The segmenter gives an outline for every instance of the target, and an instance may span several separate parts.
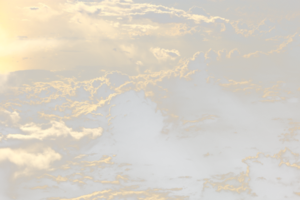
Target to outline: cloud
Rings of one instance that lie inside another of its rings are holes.
[[[209,15],[205,9],[201,7],[197,6],[192,6],[189,10],[189,12],[195,14],[204,16],[209,17]]]
[[[231,52],[230,50],[226,56],[228,58],[230,58],[240,55],[240,53],[238,49],[236,48],[234,49],[231,50]]]
[[[215,60],[219,59],[220,55],[220,53],[215,51],[211,49],[209,49],[205,54],[205,59],[209,61],[210,60]]]
[[[125,196],[129,198],[194,199],[251,199],[255,196],[272,198],[272,192],[260,190],[256,185],[281,191],[275,194],[285,199],[283,193],[289,189],[297,194],[297,180],[288,176],[297,172],[300,163],[295,159],[278,159],[284,152],[273,157],[263,156],[258,159],[252,158],[258,151],[265,155],[272,155],[287,146],[297,152],[299,137],[299,102],[300,96],[297,63],[299,56],[298,38],[297,15],[282,21],[271,20],[276,14],[273,4],[258,6],[258,1],[249,2],[230,0],[216,3],[195,1],[176,1],[177,4],[166,6],[167,2],[151,3],[138,3],[131,1],[74,1],[44,0],[43,4],[13,0],[4,19],[9,19],[1,30],[0,39],[3,43],[1,64],[7,62],[4,68],[11,69],[13,63],[23,69],[27,67],[51,69],[51,73],[34,70],[15,73],[15,78],[4,80],[4,86],[17,80],[18,84],[10,90],[6,90],[0,95],[1,119],[0,130],[3,134],[1,138],[0,159],[4,164],[0,171],[3,185],[8,185],[23,199],[40,199],[120,198]],[[9,182],[10,172],[29,175],[13,183]],[[269,184],[262,184],[258,178],[260,173],[264,174]],[[275,174],[285,174],[281,179],[270,175],[262,166]],[[46,170],[48,174],[36,178],[34,172]],[[29,188],[39,188],[46,185],[45,191],[30,191]],[[18,167],[6,168],[5,162],[12,163]],[[284,16],[282,7],[278,20]],[[249,163],[243,161],[250,156]],[[35,144],[43,147],[34,149]],[[286,76],[285,82],[278,82]],[[7,10],[0,7],[2,13]],[[285,190],[279,190],[281,184]],[[242,57],[254,53],[248,57]]]
[[[257,58],[269,55],[269,54],[262,51],[255,51],[255,52],[243,55],[244,58]]]
[[[299,172],[300,168],[298,162],[299,154],[292,151],[286,147],[273,155],[262,153],[264,152],[257,152],[256,156],[248,156],[242,159],[242,163],[247,166],[246,170],[237,175],[231,172],[230,173],[217,176],[215,175],[204,183],[202,190],[203,199],[221,198],[228,199],[251,199],[255,198],[276,199],[288,198],[289,199],[296,199],[299,191],[297,184],[299,180]],[[215,178],[220,177],[219,180]]]
[[[278,46],[276,50],[270,51],[270,53],[285,53],[289,54],[296,53],[298,51],[300,42],[300,35],[297,31],[295,34],[287,36],[285,41],[283,42],[279,45]]]
[[[166,49],[157,47],[155,48],[150,48],[150,50],[158,61],[160,61],[175,60],[178,56],[179,58],[180,54],[178,50],[174,49]]]
[[[21,85],[22,79],[22,77],[16,76],[16,75],[12,73],[7,73],[9,74],[0,74],[0,97],[1,97],[6,93],[7,93],[9,89],[13,87],[17,87]]]
[[[203,13],[198,14],[198,11],[191,13],[187,12],[183,10],[165,6],[146,3],[123,2],[115,1],[113,2],[111,1],[103,1],[99,3],[94,2],[88,4],[83,2],[69,3],[65,3],[65,11],[70,12],[85,12],[90,15],[97,16],[107,16],[122,17],[131,16],[135,17],[149,14],[160,15],[171,15],[174,17],[190,19],[195,20],[196,23],[199,23],[201,21],[208,22],[206,23],[214,22],[215,19],[219,19],[226,20],[226,19],[216,16],[212,17],[205,14],[206,16],[202,15]],[[164,19],[160,19],[159,21],[166,20]],[[168,16],[164,17],[165,18]]]
[[[256,194],[252,192],[252,190],[247,182],[249,179],[246,174],[242,173],[238,175],[233,176],[232,177],[230,173],[228,173],[229,177],[227,177],[221,182],[205,181],[202,188],[202,199],[204,200],[213,199],[217,199],[221,198],[226,199],[252,199],[256,197],[257,196]]]
[[[285,129],[285,132],[280,134],[278,137],[279,137],[279,141],[283,143],[299,142],[300,125],[300,123],[299,122],[295,122],[292,120],[290,120],[288,124],[287,129]]]
[[[150,189],[150,188],[146,190],[131,190],[131,188],[126,189],[116,190],[106,190],[98,191],[88,194],[73,198],[64,198],[60,200],[74,200],[98,198],[107,198],[105,199],[114,198],[127,198],[125,197],[134,198],[143,198],[146,200],[155,199],[159,199],[166,200],[164,199],[175,200],[183,200],[185,197],[182,195],[171,195],[172,191],[168,191],[168,190],[161,192],[162,191],[157,191],[157,189]],[[174,188],[175,191],[180,189]]]
[[[252,104],[263,103],[294,103],[298,101],[298,97],[294,95],[294,93],[286,88],[285,89],[286,83],[287,82],[282,81],[278,81],[274,84],[273,85],[268,87],[258,83],[253,83],[253,79],[246,80],[236,81],[232,79],[229,79],[226,77],[221,78],[217,79],[213,77],[212,76],[211,82],[218,85],[222,87],[222,89],[226,91],[230,91],[236,93],[243,93],[248,96],[256,99],[258,100],[252,101]]]
[[[20,148],[15,149],[7,148],[0,148],[1,156],[0,160],[1,168],[0,166],[1,181],[0,183],[1,187],[0,192],[1,190],[1,196],[0,194],[1,199],[13,199],[18,198],[15,189],[18,180],[36,175],[45,171],[49,170],[52,165],[56,162],[61,160],[62,156],[54,150],[50,148],[44,148],[34,153],[24,151],[24,149]]]
[[[28,19],[33,20],[45,21],[50,19],[51,18],[60,14],[62,13],[58,11],[53,9],[48,5],[42,3],[38,3],[38,6],[34,6],[26,7],[23,8],[23,12],[25,12],[25,15]]]
[[[257,197],[263,196],[268,199],[278,198],[280,199],[285,198],[296,199],[298,198],[296,193],[299,192],[299,188],[294,184],[300,177],[300,175],[298,171],[300,167],[297,162],[297,154],[286,148],[280,151],[279,153],[272,156],[268,155],[261,154],[257,154],[257,156],[251,158],[245,159],[247,163],[250,167],[250,171],[254,174],[251,177],[252,180],[249,183],[249,185]],[[264,188],[267,190],[262,190],[259,188]],[[270,191],[275,191],[272,193],[268,192]]]
[[[71,152],[71,148],[77,148],[78,152],[89,149],[94,145],[93,142],[102,136],[103,130],[101,127],[92,129],[84,128],[80,131],[76,131],[69,127],[63,122],[58,122],[52,121],[43,124],[29,123],[22,123],[21,118],[18,113],[6,111],[1,111],[1,123],[3,127],[17,130],[19,131],[12,132],[0,133],[0,152],[2,156],[0,159],[0,173],[2,178],[0,182],[2,199],[14,199],[16,194],[15,188],[19,180],[25,180],[50,170],[58,161],[62,161],[63,157],[64,157],[62,152],[65,152],[67,156],[71,156],[72,154],[76,154],[76,150]]]
[[[128,75],[117,71],[115,71],[110,73],[109,73],[104,76],[107,78],[108,78],[110,86],[113,86],[111,87],[116,88],[120,86],[126,82],[131,80],[130,79]]]
[[[260,55],[269,55],[273,53],[280,53],[290,46],[288,45],[294,41],[294,38],[295,36],[297,40],[299,38],[298,33],[294,33],[293,35],[290,35],[284,38],[287,40],[277,46],[277,48],[269,51],[269,52],[258,51],[251,53],[243,55],[243,57],[248,58],[250,58],[252,56],[256,57]],[[297,44],[297,41],[296,42]]]
[[[107,117],[106,115],[108,125],[111,131],[113,132],[115,139],[121,142],[148,142],[152,140],[156,136],[159,134],[163,126],[163,118],[160,110],[156,110],[156,104],[149,99],[145,98],[144,92],[129,91],[124,93],[114,96],[110,101],[109,111]]]

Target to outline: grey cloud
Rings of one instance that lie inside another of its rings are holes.
[[[258,6],[246,5],[242,7],[238,7],[234,9],[229,7],[229,8],[226,9],[226,12],[229,13],[234,14],[249,15],[249,14],[251,15],[259,13],[259,14],[264,13],[265,13],[269,10],[268,9],[264,9]]]
[[[36,7],[30,7],[30,10],[38,10],[40,8]]]
[[[248,26],[245,22],[239,21],[237,25],[239,29],[248,29],[249,27]]]
[[[180,52],[178,50],[174,49],[166,49],[157,47],[155,48],[150,48],[150,50],[154,56],[159,62],[161,61],[174,60],[178,57],[180,57]]]
[[[290,149],[288,147],[284,147],[286,148],[282,149],[278,152],[278,156],[283,160],[286,162],[288,162],[292,163],[296,162],[300,159],[300,155],[299,153],[295,153]]]
[[[16,188],[18,180],[25,180],[47,171],[58,162],[62,160],[63,156],[60,152],[70,146],[76,147],[79,152],[85,149],[89,149],[93,146],[92,142],[102,136],[103,130],[102,128],[97,128],[93,129],[83,128],[82,131],[76,131],[66,126],[66,124],[62,122],[51,122],[42,124],[28,123],[23,124],[19,115],[15,112],[11,113],[7,111],[2,111],[1,115],[6,117],[0,122],[4,123],[4,127],[9,127],[13,125],[14,128],[18,128],[19,132],[9,132],[4,135],[0,133],[0,150],[1,154],[0,163],[1,164],[0,171],[1,177],[3,177],[0,182],[1,187],[0,191],[3,199],[12,199],[16,197]]]
[[[104,99],[109,98],[107,97],[115,92],[106,84],[104,84],[96,90],[96,94],[94,94],[94,97],[97,98],[101,99],[102,98]]]
[[[300,125],[300,123],[298,122],[290,121],[285,132],[280,134],[278,137],[279,137],[279,141],[283,143],[299,142]]]
[[[256,194],[252,192],[252,190],[249,185],[250,184],[244,183],[249,179],[245,174],[241,173],[242,174],[233,177],[229,177],[225,179],[225,180],[221,182],[205,181],[202,188],[202,200],[219,199],[229,200],[238,199],[252,199],[256,197]]]
[[[202,15],[196,14],[192,14],[181,9],[171,8],[166,6],[147,3],[141,4],[143,3],[123,2],[110,2],[104,1],[97,4],[90,5],[81,3],[76,4],[72,5],[74,7],[68,10],[76,10],[82,12],[88,13],[90,15],[98,15],[102,13],[105,16],[112,16],[131,17],[135,19],[149,19],[154,22],[163,23],[193,23],[194,25],[207,26],[211,26],[216,23],[221,23],[225,21],[224,18],[213,16],[209,16],[203,9]],[[191,10],[196,10],[196,7],[193,9]],[[201,8],[197,8],[198,11]],[[98,9],[95,11],[96,7]],[[93,10],[92,12],[88,10]]]
[[[142,92],[129,91],[122,94],[117,95],[112,98],[110,102],[109,112],[106,117],[108,121],[108,125],[113,133],[115,138],[119,141],[124,142],[135,142],[139,141],[144,142],[148,142],[152,140],[156,136],[159,134],[163,126],[163,118],[160,110],[156,110],[156,104],[149,99],[145,98],[143,90]]]
[[[219,118],[220,117],[216,115],[204,114],[203,114],[201,118],[194,120],[181,120],[182,125],[183,127],[187,127],[200,124],[204,123],[208,123],[217,121]]]
[[[243,55],[244,58],[259,58],[260,57],[269,55],[269,54],[262,51],[255,51],[255,52]]]
[[[210,61],[210,59],[205,58],[205,54],[202,52],[196,52],[191,59],[189,59],[186,63],[186,65],[189,70],[204,69],[207,67],[207,63],[211,62]]]
[[[300,169],[297,163],[292,164],[283,160],[283,158],[278,156],[278,154],[271,155],[259,152],[254,156],[249,156],[243,159],[242,162],[247,165],[247,169],[246,173],[250,178],[250,183],[251,187],[256,194],[261,197],[265,196],[271,199],[281,199],[285,197],[292,199],[296,197],[294,192],[298,192],[297,181],[298,183]],[[278,153],[282,156],[282,152]]]
[[[134,199],[155,197],[157,199],[186,199],[188,196],[180,195],[175,195],[174,193],[179,192],[183,189],[179,187],[175,188],[161,188],[145,189],[144,185],[147,185],[147,181],[138,177],[133,177],[128,174],[134,166],[130,163],[118,162],[117,155],[113,153],[113,155],[94,156],[93,160],[85,159],[87,160],[72,161],[68,162],[63,166],[56,168],[57,173],[46,173],[33,179],[30,184],[24,185],[20,192],[25,195],[27,190],[32,190],[28,196],[33,198],[42,197],[46,199],[80,199],[103,198],[107,199],[112,198],[117,198]],[[39,187],[36,185],[44,185],[43,187]],[[54,193],[56,197],[51,197]],[[31,196],[32,193],[36,193],[35,194]]]
[[[224,22],[223,25],[224,23],[224,27],[222,31],[224,33],[234,33],[235,31],[234,27],[231,25],[231,23]]]
[[[81,86],[75,89],[76,98],[80,100],[85,99],[89,99],[89,95],[90,96],[92,95],[83,87],[85,86]]]
[[[168,199],[172,200],[174,199],[183,200],[187,198],[188,197],[183,196],[183,197],[178,196],[176,197],[172,197],[168,196],[170,192],[159,189],[153,188],[155,189],[150,189],[143,191],[138,191],[128,188],[129,189],[126,188],[118,190],[109,189],[100,191],[96,191],[92,193],[73,198],[58,198],[52,197],[45,199],[48,200],[86,200],[95,198],[100,199],[135,199],[154,198],[158,200],[164,200]]]
[[[247,167],[246,171],[241,172],[238,176],[231,173],[225,174],[224,178],[218,179],[216,175],[205,182],[202,189],[202,199],[215,199],[219,198],[226,199],[256,199],[254,198],[263,199],[281,199],[283,198],[294,199],[298,198],[296,194],[299,190],[297,183],[299,180],[300,170],[299,163],[295,162],[299,159],[299,154],[292,151],[287,147],[272,155],[259,152],[254,156],[248,156],[242,159],[242,161]]]
[[[300,37],[298,32],[297,32],[292,35],[285,36],[282,43],[278,45],[277,44],[277,48],[272,50],[268,52],[264,52],[260,51],[253,52],[245,55],[243,57],[247,58],[260,57],[269,55],[280,54],[287,54],[295,56],[297,55],[300,49],[299,45],[300,43]]]
[[[218,55],[219,59],[225,59],[227,54],[227,50],[225,49],[220,50],[218,51]]]
[[[110,72],[106,74],[105,73],[105,78],[107,78],[112,85],[115,86],[119,86],[126,82],[130,80],[128,75],[122,73],[117,71],[112,71],[114,72]]]
[[[237,81],[225,77],[215,80],[211,80],[216,84],[222,87],[224,89],[222,90],[230,91],[236,93],[244,93],[244,94],[249,96],[250,95],[256,99],[258,100],[253,101],[252,104],[263,103],[287,103],[285,102],[293,103],[298,101],[298,97],[294,96],[293,92],[284,87],[286,83],[283,81],[277,81],[276,84],[272,84],[274,85],[268,87],[258,83],[253,83],[253,79]]]
[[[228,56],[229,58],[233,58],[240,57],[241,53],[236,47],[234,50],[233,48],[230,52],[229,50]]]
[[[5,73],[7,74],[0,74],[0,94],[8,91],[10,85],[9,84],[9,79],[12,77],[10,73]],[[0,97],[0,100],[3,100],[5,98],[2,94]]]
[[[196,6],[194,6],[190,8],[189,11],[190,12],[194,14],[201,15],[208,17],[211,17],[209,15],[204,8]]]
[[[217,61],[217,59],[219,55],[219,54],[210,48],[205,54],[205,57],[209,58],[213,61]]]
[[[263,31],[269,31],[273,28],[275,27],[275,23],[270,21],[271,20],[264,20],[262,25],[259,26],[259,29]]]
[[[299,46],[300,42],[300,35],[297,31],[295,34],[291,35],[288,36],[284,42],[279,45],[278,46],[276,50],[270,51],[270,53],[294,53],[292,52],[297,51],[297,47]]]

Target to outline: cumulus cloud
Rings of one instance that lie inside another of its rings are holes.
[[[48,123],[40,124],[32,123],[22,123],[19,114],[15,112],[1,111],[2,120],[1,121],[2,126],[6,128],[13,127],[19,131],[17,132],[8,132],[0,134],[0,151],[2,156],[0,160],[1,165],[0,172],[3,175],[1,181],[1,192],[2,198],[6,199],[15,198],[15,189],[17,181],[33,177],[49,170],[59,161],[63,160],[63,152],[71,156],[69,147],[76,148],[79,152],[85,149],[91,148],[95,140],[102,136],[103,130],[102,128],[89,129],[90,128],[84,128],[80,131],[76,131],[69,127],[63,122],[58,122],[52,121]]]
[[[207,15],[207,13],[203,15],[203,12],[199,13],[195,11],[192,13],[187,12],[183,10],[165,6],[146,3],[135,3],[132,1],[123,2],[117,1],[111,2],[113,1],[103,1],[99,3],[94,2],[89,4],[83,2],[69,3],[65,4],[65,10],[68,12],[75,12],[80,11],[90,15],[97,16],[107,16],[122,17],[131,16],[135,17],[149,14],[153,13],[157,15],[162,15],[167,14],[175,16],[179,18],[185,18],[194,20],[198,23],[201,21],[210,22],[214,22],[215,19],[221,19],[225,20],[226,19],[216,16],[212,17]],[[194,10],[197,10],[195,6]],[[163,21],[164,19],[159,20]]]
[[[236,48],[234,49],[233,49],[227,53],[229,54],[226,55],[226,57],[230,58],[238,56],[240,53],[238,49]]]
[[[209,15],[205,9],[201,7],[197,6],[192,6],[189,10],[189,12],[195,14],[204,16],[209,17]]]
[[[175,60],[178,56],[179,58],[180,54],[178,50],[174,49],[166,49],[157,47],[155,48],[150,48],[150,50],[157,60],[160,61]]]

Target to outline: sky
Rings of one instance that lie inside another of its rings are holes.
[[[92,0],[12,0],[0,2],[0,200],[90,200],[94,199],[117,200],[213,200],[217,199],[234,200],[265,200],[300,199],[300,159],[299,155],[300,123],[299,105],[300,91],[300,22],[299,1],[257,0]]]

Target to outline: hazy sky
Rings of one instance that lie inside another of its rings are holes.
[[[300,22],[299,1],[257,0],[109,0],[9,0],[0,3],[0,199],[43,200],[141,199],[146,200],[235,200],[250,199],[265,200],[300,199],[300,149],[299,142],[300,116],[299,112],[300,84]]]

